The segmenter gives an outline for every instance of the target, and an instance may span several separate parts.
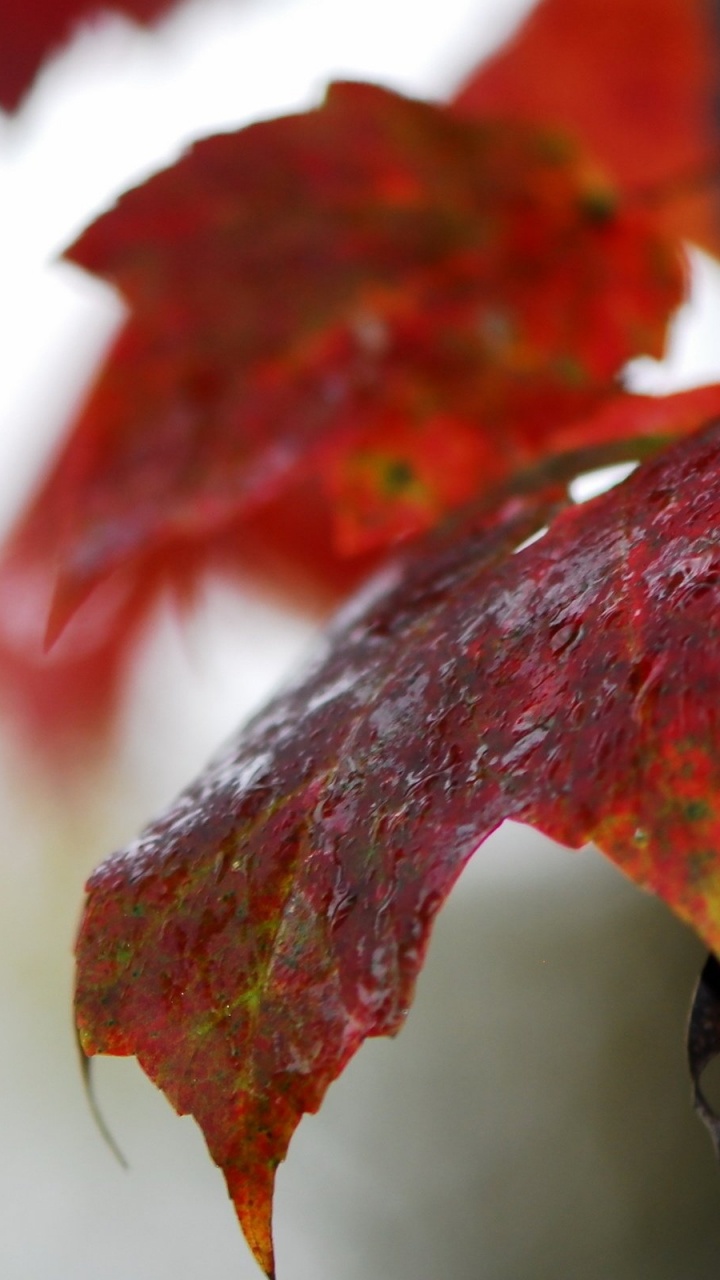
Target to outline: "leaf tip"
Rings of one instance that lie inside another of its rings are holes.
[[[91,1115],[102,1138],[114,1156],[121,1168],[128,1170],[129,1164],[107,1125],[97,1101],[94,1090],[91,1070],[92,1060],[92,1055],[86,1052],[84,1045],[80,1028],[76,1026],[75,1034],[78,1051],[83,1086]]]
[[[246,1169],[236,1167],[224,1170],[229,1194],[246,1240],[260,1268],[268,1280],[276,1280],[274,1249],[272,1233],[272,1208],[274,1184],[274,1167],[254,1170],[252,1177]]]

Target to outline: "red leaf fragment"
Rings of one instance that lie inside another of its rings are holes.
[[[115,9],[142,21],[151,21],[170,8],[174,0],[97,0],[34,0],[31,5],[22,0],[3,0],[0,10],[0,105],[7,110],[15,110],[46,57],[66,40],[82,20],[86,21],[104,10]]]
[[[35,668],[52,592],[51,640],[100,583],[113,577],[121,611],[94,609],[88,629],[78,616],[72,649],[121,657],[125,617],[136,627],[152,597],[167,583],[185,592],[206,564],[245,566],[275,547],[274,522],[287,524],[288,503],[327,536],[303,540],[317,558],[316,576],[337,578],[340,554],[377,555],[386,545],[429,528],[446,512],[551,449],[554,434],[616,392],[616,376],[629,356],[662,352],[668,315],[682,298],[684,267],[677,250],[646,218],[619,208],[607,185],[572,147],[526,126],[465,123],[455,113],[369,85],[337,84],[319,109],[202,141],[173,167],[127,195],[81,237],[69,256],[120,287],[132,314],[59,460],[11,540],[0,575],[45,585],[22,659]]]
[[[607,400],[585,417],[576,420],[559,429],[553,439],[549,454],[561,454],[589,447],[623,443],[630,449],[636,441],[638,458],[647,456],[648,449],[696,432],[702,423],[720,415],[720,384],[712,384],[664,396],[619,394]]]
[[[86,1052],[133,1053],[180,1112],[191,1112],[202,1126],[212,1156],[223,1169],[241,1222],[261,1266],[272,1275],[271,1200],[274,1174],[302,1112],[317,1110],[326,1089],[367,1035],[394,1034],[405,1019],[433,918],[470,854],[506,818],[521,819],[575,848],[592,839],[635,881],[661,897],[714,948],[720,944],[720,426],[718,422],[645,463],[621,486],[585,505],[568,508],[563,487],[579,463],[558,459],[493,517],[466,510],[397,561],[335,622],[320,658],[301,681],[276,698],[140,838],[93,874],[78,942],[77,1019]],[[538,526],[550,525],[543,539],[511,554]]]
[[[666,226],[673,233],[696,241],[714,252],[720,252],[718,201],[720,194],[720,133],[717,109],[717,87],[720,74],[720,21],[714,0],[541,0],[513,38],[471,76],[456,96],[456,105],[469,117],[502,117],[531,122],[542,120],[582,140],[608,169],[623,190],[643,196],[654,192]]]

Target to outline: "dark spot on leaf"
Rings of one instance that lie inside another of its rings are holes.
[[[690,821],[699,821],[705,819],[710,816],[710,809],[708,804],[702,800],[695,800],[688,803],[684,809],[684,815]]]
[[[384,472],[384,481],[386,489],[391,493],[399,493],[409,488],[415,480],[415,475],[411,466],[403,460],[397,460],[388,464]]]

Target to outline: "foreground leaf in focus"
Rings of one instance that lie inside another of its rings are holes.
[[[531,122],[542,120],[584,141],[626,192],[648,199],[674,234],[694,240],[717,254],[720,250],[720,128],[717,105],[720,70],[720,17],[714,0],[541,0],[509,43],[474,73],[458,93],[455,104],[468,116],[508,118]]]
[[[676,246],[643,217],[624,212],[594,166],[562,141],[524,126],[466,123],[450,110],[416,102],[371,85],[337,84],[319,109],[200,142],[178,164],[131,192],[84,234],[68,256],[119,287],[131,315],[60,458],[11,540],[0,568],[0,593],[22,601],[4,637],[16,689],[43,682],[42,638],[52,597],[52,638],[103,582],[106,594],[78,614],[73,639],[55,658],[65,696],[81,653],[100,670],[107,653],[110,691],[126,641],[165,584],[185,592],[208,565],[265,571],[281,542],[309,578],[339,582],[338,559],[353,554],[364,568],[388,545],[417,533],[548,450],[563,427],[617,392],[616,377],[629,356],[662,352],[668,317],[683,295],[683,263]],[[43,728],[58,729],[49,712]]]
[[[103,3],[99,0],[34,0],[31,4],[21,0],[2,0],[0,7],[0,106],[8,110],[14,110],[29,87],[45,58],[67,40],[77,26],[110,8],[141,20],[152,20],[171,7],[173,0],[114,0],[110,3]]]
[[[716,423],[642,465],[622,486],[581,507],[568,507],[563,484],[584,462],[576,457],[548,464],[493,516],[467,510],[394,563],[332,627],[322,655],[301,681],[270,704],[136,843],[108,860],[91,878],[78,945],[77,1015],[84,1051],[134,1054],[178,1110],[195,1115],[224,1174],[243,1228],[261,1266],[272,1275],[271,1202],[275,1171],[303,1112],[317,1110],[326,1089],[367,1035],[394,1034],[406,1016],[433,918],[469,856],[505,818],[519,818],[574,848],[592,839],[636,882],[660,896],[712,946],[720,944],[720,429]],[[550,529],[538,542],[520,545],[545,523]]]

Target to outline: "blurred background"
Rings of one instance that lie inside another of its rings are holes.
[[[690,1280],[716,1280],[720,1253],[720,1182],[708,1142],[690,1109],[683,1045],[685,1015],[704,953],[691,934],[593,852],[571,853],[520,827],[507,825],[478,853],[440,917],[409,1023],[396,1041],[369,1042],[332,1089],[320,1116],[305,1119],[279,1177],[276,1224],[280,1280]],[[112,760],[76,789],[53,787],[21,753],[9,726],[0,727],[0,1136],[0,1275],[3,1280],[248,1280],[258,1274],[237,1228],[222,1182],[191,1120],[177,1118],[131,1060],[101,1060],[94,1065],[98,1099],[131,1169],[120,1169],[95,1129],[82,1089],[71,1025],[72,945],[86,873],[180,787],[312,644],[312,625],[213,582],[198,615],[181,628],[161,613],[133,679]],[[203,0],[183,7],[150,33],[114,17],[88,27],[47,66],[16,117],[0,119],[0,518],[6,529],[44,465],[122,315],[117,297],[55,257],[118,192],[174,158],[191,138],[315,102],[329,78],[358,75],[422,96],[441,97],[519,21],[527,0],[444,0],[437,10],[406,0]],[[676,326],[668,362],[637,361],[627,378],[638,390],[665,390],[719,377],[720,282],[715,266],[695,254],[693,297]]]

